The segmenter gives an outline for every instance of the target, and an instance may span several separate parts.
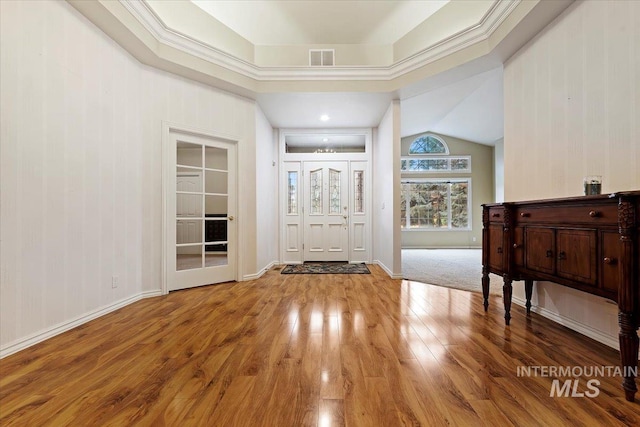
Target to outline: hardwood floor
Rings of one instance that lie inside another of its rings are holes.
[[[255,281],[208,286],[143,300],[0,361],[0,426],[26,426],[63,425],[220,426],[419,426],[640,425],[640,404],[625,401],[620,378],[601,377],[598,397],[549,397],[553,378],[516,376],[518,366],[618,366],[618,352],[533,314],[527,319],[521,307],[513,307],[511,327],[504,327],[502,298],[491,295],[489,314],[483,312],[481,294],[391,279],[378,266],[371,266],[372,275],[282,275],[274,269]],[[580,378],[580,392],[588,391],[585,378]]]

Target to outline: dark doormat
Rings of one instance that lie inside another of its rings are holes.
[[[307,262],[303,264],[290,264],[286,266],[281,270],[281,274],[371,274],[365,263],[359,264],[354,264],[335,262]]]

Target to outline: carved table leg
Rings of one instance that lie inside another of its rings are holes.
[[[635,371],[637,368],[639,340],[636,331],[638,327],[635,317],[632,313],[619,312],[618,316],[620,329],[619,336],[621,363],[625,376],[622,385],[625,391],[626,400],[630,401],[634,401],[634,397],[637,390],[635,379]]]
[[[526,312],[528,316],[530,314],[531,304],[532,290],[533,284],[533,280],[527,279],[525,279],[525,284],[526,304]]]
[[[488,300],[489,294],[489,288],[490,282],[489,277],[488,268],[487,268],[483,266],[482,273],[482,289],[484,301],[484,307],[485,313],[488,309],[489,304]]]
[[[504,277],[503,293],[503,297],[505,312],[504,316],[506,325],[509,325],[511,316],[510,314],[512,295],[512,282],[511,278],[506,275]]]
[[[625,391],[625,396],[628,401],[633,401],[637,388],[635,382],[635,376],[638,364],[638,346],[639,342],[637,334],[638,324],[638,303],[637,296],[638,278],[633,266],[636,258],[635,250],[634,233],[636,211],[633,201],[625,198],[620,198],[618,204],[618,219],[620,239],[620,251],[618,301],[619,313],[618,317],[620,330],[619,335],[621,362],[624,373],[623,387]]]

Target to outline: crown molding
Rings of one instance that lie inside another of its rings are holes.
[[[155,12],[145,0],[118,0],[133,17],[155,38],[157,42],[177,49],[184,52],[222,67],[254,79],[260,69],[253,64],[229,54],[211,45],[205,43],[177,30],[170,28]]]
[[[483,42],[488,39],[493,33],[507,18],[516,7],[520,4],[521,0],[506,1],[495,0],[491,7],[485,14],[478,23],[455,33],[435,44],[427,47],[413,55],[397,62],[390,67],[390,72],[391,78],[396,78],[423,67],[444,57],[460,51],[470,46]]]
[[[520,4],[522,0],[496,0],[479,22],[453,34],[433,45],[428,46],[416,53],[389,66],[339,66],[318,68],[310,67],[261,67],[237,57],[170,27],[154,11],[145,0],[119,0],[120,4],[150,33],[159,45],[168,46],[259,82],[273,81],[390,81],[427,66],[445,57],[486,41],[515,8]]]

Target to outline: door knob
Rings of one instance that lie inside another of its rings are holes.
[[[231,221],[235,220],[234,219],[234,216],[230,216],[227,218]]]

